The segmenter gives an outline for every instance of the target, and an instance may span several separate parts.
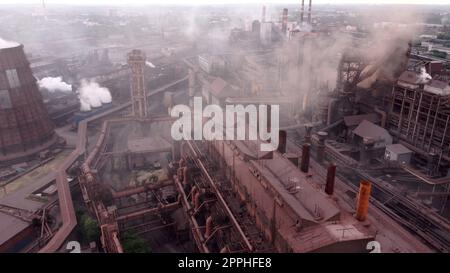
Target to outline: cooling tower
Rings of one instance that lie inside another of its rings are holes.
[[[40,151],[47,148],[57,140],[57,136],[54,132],[54,127],[44,106],[42,98],[31,70],[23,49],[23,45],[11,43],[6,45],[0,45],[0,162],[24,157]]]

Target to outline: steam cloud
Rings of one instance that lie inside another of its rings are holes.
[[[278,49],[278,62],[282,64],[285,70],[282,74],[284,81],[282,90],[298,97],[306,105],[313,105],[321,101],[322,91],[331,91],[338,87],[336,84],[338,79],[339,63],[340,59],[345,56],[345,59],[356,59],[362,61],[362,71],[360,76],[356,78],[356,83],[359,88],[370,90],[376,82],[391,83],[395,81],[407,67],[409,54],[413,38],[422,30],[419,23],[424,21],[419,11],[413,8],[402,8],[401,14],[387,10],[381,12],[372,10],[362,14],[354,28],[364,30],[366,37],[362,39],[353,38],[350,33],[340,32],[332,32],[327,35],[321,35],[303,30],[294,39],[299,39],[293,43],[289,43]],[[422,73],[424,79],[429,79],[429,75],[427,76]]]
[[[44,88],[51,92],[59,91],[64,92],[71,92],[72,90],[72,86],[62,81],[62,77],[45,77],[38,81],[38,84],[40,88]]]
[[[153,68],[157,67],[152,63],[148,61],[146,61],[146,65],[152,68]]]
[[[77,92],[79,94],[80,104],[81,105],[80,110],[83,111],[89,111],[93,108],[97,108],[102,106],[102,104],[111,103],[112,99],[110,91],[106,87],[101,87],[98,83],[91,81],[82,80],[81,85]]]
[[[19,46],[19,43],[5,40],[1,38],[0,39],[0,49],[5,48],[7,48]]]
[[[421,83],[425,83],[431,80],[432,78],[432,76],[427,73],[425,68],[423,67],[421,67],[421,74],[419,75],[420,81]]]

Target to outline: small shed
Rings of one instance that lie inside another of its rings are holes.
[[[391,161],[396,161],[402,164],[409,164],[412,156],[413,152],[401,144],[391,144],[393,145],[388,145],[386,146],[385,155],[385,159]]]

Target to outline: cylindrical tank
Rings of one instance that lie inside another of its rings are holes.
[[[23,49],[23,45],[11,43],[8,47],[0,48],[0,161],[7,161],[30,155],[48,147],[57,140],[54,130],[54,126],[44,106],[42,98],[36,83],[36,79],[33,75]]]

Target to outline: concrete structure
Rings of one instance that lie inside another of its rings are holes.
[[[374,235],[371,230],[365,227],[331,200],[327,198],[327,194],[319,190],[313,186],[313,180],[318,179],[316,172],[304,173],[288,159],[277,151],[272,152],[263,159],[256,159],[264,156],[256,154],[257,143],[246,141],[217,141],[206,143],[209,153],[207,158],[221,166],[222,174],[245,206],[250,215],[255,219],[256,225],[263,233],[266,240],[271,243],[278,252],[362,252],[365,245]],[[342,237],[342,229],[346,229],[345,235]]]
[[[128,63],[132,72],[131,79],[131,86],[130,88],[132,104],[132,112],[135,117],[141,118],[145,118],[148,114],[147,91],[146,83],[144,75],[145,75],[144,71],[146,64],[146,57],[145,53],[140,50],[132,50],[128,55]]]
[[[56,142],[57,138],[54,132],[54,127],[45,108],[34,77],[31,71],[30,66],[23,49],[23,45],[18,44],[14,46],[5,48],[0,48],[0,162],[27,156],[47,148],[52,144]]]
[[[419,74],[413,71],[405,71],[394,86],[390,103],[388,126],[390,133],[400,138],[402,144],[416,153],[427,161],[428,153],[433,152],[439,154],[439,160],[438,165],[448,168],[450,161],[450,90],[448,83],[437,80],[429,80],[425,81]]]
[[[386,146],[385,155],[385,159],[391,161],[396,161],[402,164],[408,164],[410,163],[413,152],[404,146],[400,144],[391,144],[393,145],[388,145]]]

